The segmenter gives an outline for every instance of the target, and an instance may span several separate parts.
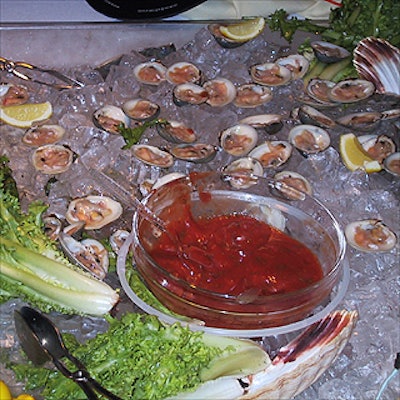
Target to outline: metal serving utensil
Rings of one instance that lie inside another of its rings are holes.
[[[51,69],[42,68],[25,62],[15,62],[2,57],[0,57],[0,71],[6,71],[13,74],[19,78],[28,81],[30,81],[49,86],[59,90],[65,89],[69,89],[82,87],[85,85],[83,83],[77,80],[70,77],[66,76],[58,71]],[[57,83],[47,82],[36,78],[30,75],[26,71],[36,71],[48,74],[56,78],[63,83]]]
[[[30,360],[37,365],[41,365],[45,362],[51,360],[59,371],[65,376],[78,384],[84,392],[89,400],[98,400],[97,392],[109,400],[122,400],[121,398],[111,393],[90,376],[83,364],[69,352],[64,343],[61,335],[58,329],[50,320],[40,313],[30,307],[24,306],[19,311],[15,309],[14,317],[17,334],[23,349]],[[69,370],[61,360],[65,357],[70,360],[77,369],[74,371]]]

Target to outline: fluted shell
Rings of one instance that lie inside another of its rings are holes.
[[[227,376],[209,381],[201,385],[196,391],[188,393],[182,393],[172,398],[183,400],[206,399],[226,399],[249,400],[280,399],[287,399],[295,397],[314,383],[331,365],[342,351],[350,338],[357,321],[358,315],[356,311],[334,311],[321,320],[313,324],[286,346],[280,349],[277,355],[267,367],[257,373],[241,377]]]
[[[356,69],[361,78],[371,81],[375,86],[377,93],[390,93],[400,95],[400,50],[391,44],[386,40],[374,37],[367,37],[359,42],[353,53],[353,62]]]

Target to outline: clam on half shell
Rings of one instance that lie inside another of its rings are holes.
[[[348,224],[345,228],[345,235],[348,242],[355,249],[367,252],[382,252],[389,251],[394,248],[397,242],[397,238],[394,232],[389,229],[380,219],[367,219],[365,220],[355,221]]]
[[[359,42],[353,53],[353,63],[360,77],[373,83],[378,93],[390,93],[400,95],[400,50],[391,44],[386,40],[374,37],[367,37]]]
[[[66,214],[66,219],[70,224],[74,224],[78,222],[84,222],[84,228],[88,230],[95,229],[99,229],[119,218],[123,211],[120,203],[106,196],[102,196],[88,195],[90,196],[74,199],[69,205]]]

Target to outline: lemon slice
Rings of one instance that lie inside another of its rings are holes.
[[[6,106],[0,107],[0,119],[4,122],[10,125],[23,128],[31,127],[32,123],[48,119],[52,114],[52,106],[50,102],[45,102],[41,103],[31,103],[19,105],[10,106]]]
[[[349,170],[354,171],[358,169],[364,169],[368,173],[377,172],[381,171],[382,167],[379,162],[370,157],[368,153],[365,151],[355,135],[352,133],[348,133],[350,134],[345,134],[340,137],[340,153],[343,161],[346,166]]]
[[[256,17],[258,18],[246,19],[241,22],[233,24],[224,25],[219,28],[221,34],[230,39],[235,41],[242,42],[250,40],[256,37],[261,33],[265,26],[265,19],[262,17]]]

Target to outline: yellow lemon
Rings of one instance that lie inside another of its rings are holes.
[[[32,123],[48,119],[52,114],[52,106],[50,102],[45,102],[41,103],[29,103],[20,105],[6,106],[0,107],[0,119],[4,122],[10,125],[18,127],[25,128],[31,127]]]
[[[12,396],[10,391],[8,387],[5,383],[4,381],[0,380],[0,400],[12,400]]]
[[[379,162],[370,157],[370,155],[365,151],[355,135],[352,133],[341,135],[340,140],[340,153],[343,161],[346,166],[349,170],[354,171],[358,169],[364,169],[368,173],[377,172],[381,171],[382,167]]]
[[[32,396],[27,394],[22,394],[12,400],[34,400],[36,399]]]
[[[233,24],[225,25],[221,26],[219,30],[221,34],[230,39],[240,42],[244,42],[250,40],[254,38],[261,33],[265,26],[265,19],[262,17],[256,17],[258,18],[245,19],[241,22]]]

